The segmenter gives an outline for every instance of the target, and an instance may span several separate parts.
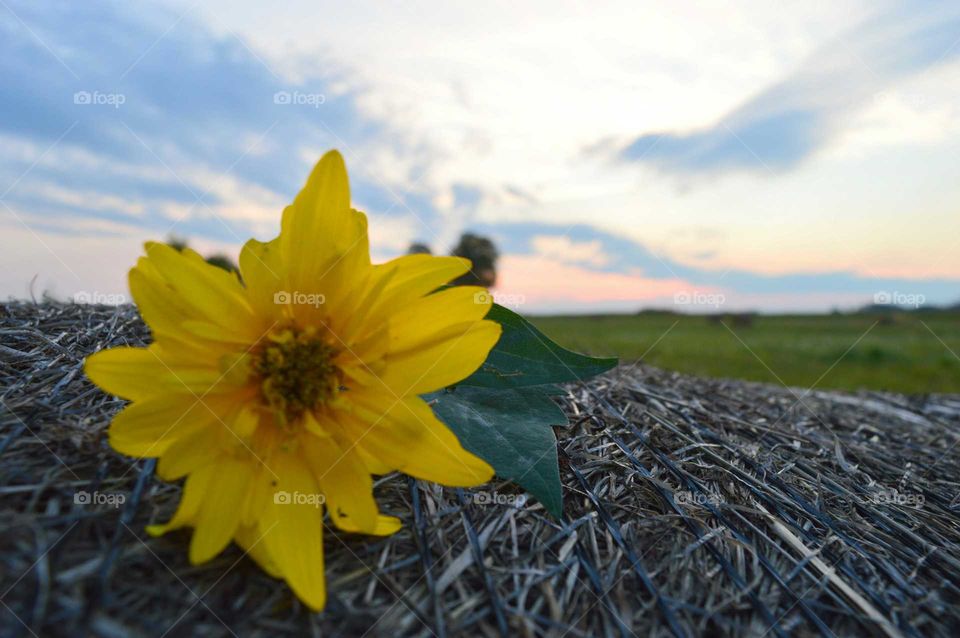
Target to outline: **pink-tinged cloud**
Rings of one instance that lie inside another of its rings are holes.
[[[493,293],[497,302],[508,307],[522,307],[525,312],[570,312],[577,313],[628,312],[648,308],[656,308],[696,314],[751,311],[760,308],[772,312],[807,312],[833,307],[849,311],[873,302],[871,294],[826,292],[820,293],[741,293],[726,288],[706,286],[681,279],[649,279],[640,274],[601,272],[551,259],[527,255],[502,257],[498,271],[498,281]]]
[[[608,302],[636,302],[638,307],[644,302],[674,298],[674,294],[680,291],[696,290],[706,293],[715,291],[711,288],[694,285],[681,279],[649,279],[637,274],[594,271],[583,267],[563,263],[555,259],[532,256],[504,256],[498,265],[498,279],[495,295],[510,298],[523,298],[523,303],[542,306],[564,303],[601,304]]]

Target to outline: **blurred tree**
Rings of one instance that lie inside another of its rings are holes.
[[[406,254],[432,254],[430,247],[426,244],[421,242],[414,242],[410,244]]]
[[[221,268],[229,272],[235,272],[239,274],[239,270],[236,264],[229,256],[220,253],[211,255],[205,258],[206,262],[210,264]]]
[[[454,285],[478,285],[486,287],[493,287],[496,282],[496,264],[499,254],[493,242],[488,238],[471,233],[464,233],[461,237],[458,244],[452,250],[451,255],[469,259],[472,263],[472,270],[450,283]]]
[[[170,235],[165,243],[178,251],[182,251],[189,246],[186,238],[181,237],[174,235]]]
[[[235,272],[239,274],[239,269],[233,260],[228,256],[222,253],[218,253],[205,258],[205,261],[210,264],[223,269],[229,272]],[[189,247],[188,242],[185,238],[173,235],[170,235],[165,243],[180,252]]]

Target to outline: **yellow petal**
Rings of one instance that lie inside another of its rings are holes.
[[[149,326],[163,332],[176,332],[186,322],[219,326],[222,332],[239,337],[246,337],[251,344],[262,332],[250,306],[243,288],[235,276],[190,255],[182,253],[164,244],[149,242],[146,245],[147,257],[141,259],[130,275],[131,292]]]
[[[457,286],[433,293],[403,306],[389,318],[390,350],[399,351],[410,348],[455,325],[478,321],[484,318],[488,312],[492,303],[491,296],[485,288],[472,286]]]
[[[346,316],[346,325],[338,325],[336,331],[343,341],[351,346],[351,352],[364,361],[371,361],[378,354],[376,350],[385,344],[381,336],[402,335],[408,322],[416,324],[422,329],[427,326],[436,331],[452,324],[471,319],[481,319],[489,308],[489,295],[481,288],[469,288],[427,303],[428,307],[418,311],[420,304],[441,286],[469,269],[470,261],[456,257],[440,257],[419,254],[404,256],[374,267],[362,286],[355,282],[355,298],[361,300]],[[470,303],[475,305],[465,310],[462,303],[468,294]],[[391,330],[393,321],[401,324]]]
[[[131,400],[138,400],[164,391],[188,389],[197,392],[202,392],[209,388],[218,378],[217,372],[213,369],[183,369],[175,370],[163,361],[155,345],[148,348],[126,347],[118,347],[98,352],[88,357],[84,364],[84,372],[97,385],[109,393]]]
[[[141,257],[136,267],[129,271],[128,282],[131,293],[141,315],[153,332],[176,334],[184,320],[201,318],[198,312],[183,299],[175,293],[153,263],[145,257]]]
[[[372,307],[377,304],[389,282],[392,273],[388,272],[383,276],[377,276],[369,261],[369,252],[366,239],[366,217],[361,213],[356,213],[358,222],[362,227],[362,245],[354,247],[333,263],[318,279],[318,288],[324,291],[326,299],[325,307],[317,311],[323,316],[326,327],[336,334],[339,341],[346,344],[352,344],[371,326],[376,327],[384,323],[384,316],[371,312]]]
[[[340,526],[341,518],[349,518],[358,529],[372,533],[376,526],[378,508],[373,496],[373,485],[370,473],[353,445],[341,446],[331,437],[321,438],[308,433],[301,440],[306,459],[325,496],[326,506],[335,525]],[[309,414],[307,419],[314,419]]]
[[[323,156],[313,169],[305,185],[292,204],[284,210],[281,224],[280,247],[284,265],[286,284],[292,289],[286,292],[317,293],[332,294],[327,288],[337,284],[339,279],[327,276],[330,268],[349,254],[360,264],[369,264],[369,252],[366,240],[366,224],[350,206],[350,192],[346,170],[341,155],[336,151],[330,151]],[[305,307],[298,305],[293,308],[298,311]]]
[[[252,436],[259,424],[260,420],[260,413],[254,405],[246,404],[240,408],[230,424],[231,429],[240,439],[245,439]]]
[[[354,238],[344,246],[339,246],[308,280],[298,286],[289,286],[294,290],[307,291],[315,297],[321,295],[319,303],[296,303],[289,308],[293,316],[305,323],[313,323],[322,325],[339,335],[340,341],[349,338],[349,329],[356,321],[364,319],[356,313],[356,308],[366,298],[373,269],[370,263],[367,235],[366,216],[351,209],[348,214],[346,236]]]
[[[231,408],[228,397],[209,395],[200,400],[192,394],[177,394],[169,393],[133,403],[115,417],[108,431],[110,445],[116,450],[124,454],[141,457],[160,457],[175,440],[222,422],[219,414],[228,414]]]
[[[280,318],[282,314],[282,295],[277,295],[285,290],[283,261],[280,252],[280,240],[276,239],[266,243],[251,239],[243,247],[240,253],[239,266],[246,288],[249,301],[258,314],[267,317]]]
[[[219,343],[232,349],[237,349],[249,346],[266,333],[270,326],[271,322],[260,322],[254,323],[252,319],[247,319],[247,328],[252,328],[255,324],[259,328],[243,331],[225,330],[223,326],[204,321],[187,320],[182,322],[180,326],[186,337],[198,338],[202,341],[208,343]]]
[[[445,485],[466,487],[483,484],[492,478],[493,470],[486,462],[464,449],[457,438],[447,426],[437,419],[426,402],[416,396],[397,401],[383,395],[358,395],[353,398],[354,418],[345,417],[343,421],[359,446],[372,456],[409,475]]]
[[[258,526],[254,525],[242,525],[238,527],[235,535],[235,539],[238,544],[261,568],[271,576],[275,578],[281,578],[281,574],[269,554]]]
[[[274,476],[261,463],[254,471],[251,477],[248,491],[241,515],[241,526],[246,527],[256,526],[265,508],[272,504],[275,488],[273,482]]]
[[[322,537],[323,532],[322,509],[307,502],[293,502],[287,503],[269,503],[259,521],[259,527],[267,552],[286,581],[297,596],[311,609],[318,610],[324,608],[326,597]],[[277,490],[291,494],[297,493],[309,495],[319,495],[319,488],[307,465],[296,454],[286,454],[276,463],[275,470],[278,474]]]
[[[157,473],[163,480],[174,481],[193,472],[203,466],[211,464],[221,454],[220,441],[221,432],[214,424],[176,439],[166,448],[157,465]]]
[[[349,312],[350,303],[356,303],[362,296],[358,287],[349,285],[356,280],[361,280],[373,271],[369,255],[368,226],[366,214],[350,208],[343,223],[345,230],[345,237],[336,245],[334,257],[317,275],[315,287],[326,294],[328,303],[339,310],[342,306]]]
[[[379,459],[378,459],[370,454],[359,444],[356,448],[360,456],[363,460],[369,472],[376,475],[385,475],[395,470]]]
[[[216,463],[213,475],[209,481],[201,507],[195,516],[194,531],[190,544],[189,559],[192,564],[198,564],[213,558],[224,549],[233,537],[239,523],[242,509],[246,496],[252,469],[250,463],[226,457]]]
[[[384,371],[379,375],[382,382],[398,397],[431,392],[463,380],[480,367],[501,335],[501,326],[494,322],[484,320],[453,325],[440,332],[432,332],[427,328],[420,329],[411,340],[405,340],[409,345],[402,351],[389,353],[385,359]]]
[[[147,526],[147,532],[153,536],[158,536],[185,526],[192,525],[200,508],[215,472],[214,463],[202,467],[188,476],[186,481],[178,508],[172,519],[166,524]]]
[[[397,269],[389,289],[391,293],[406,296],[420,297],[433,291],[442,285],[469,271],[471,264],[469,260],[459,257],[435,256],[419,254],[402,256],[387,262],[378,268],[387,269],[391,267]]]
[[[459,257],[442,257],[420,254],[402,256],[374,267],[375,277],[390,277],[390,282],[377,304],[371,311],[374,314],[394,311],[406,302],[420,298],[468,271],[470,267],[470,261]]]
[[[123,346],[94,353],[83,362],[83,371],[90,380],[111,394],[131,400],[142,399],[156,392],[161,378],[170,375],[158,356],[146,348],[134,348]]]
[[[101,351],[87,357],[84,363],[84,372],[95,384],[111,394],[133,400],[146,397],[156,390],[158,378],[164,374],[163,366],[159,359],[145,348],[119,347]]]
[[[378,536],[388,536],[397,532],[402,526],[400,519],[395,517],[383,515],[378,515],[375,527],[371,530],[363,530],[358,526],[348,517],[342,517],[338,524],[338,528],[345,532],[370,534]]]

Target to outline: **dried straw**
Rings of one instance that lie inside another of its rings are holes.
[[[386,540],[327,531],[325,540],[329,602],[324,614],[309,614],[283,584],[265,575],[235,547],[202,567],[188,565],[188,531],[153,540],[143,527],[171,516],[181,488],[155,480],[152,461],[135,461],[116,454],[105,443],[104,428],[124,403],[95,389],[82,375],[82,357],[103,347],[148,342],[149,335],[133,308],[11,302],[0,306],[0,630],[6,635],[132,636],[231,635],[432,636],[829,635],[952,636],[960,626],[958,479],[960,397],[802,391],[736,381],[700,379],[628,364],[600,379],[570,386],[561,401],[572,423],[557,430],[565,504],[564,520],[554,520],[538,504],[517,499],[515,486],[498,482],[476,490],[447,489],[395,475],[380,478],[375,489],[383,511],[404,520],[402,531]],[[75,504],[78,491],[125,498],[120,506]],[[474,496],[481,491],[494,495],[481,504]]]

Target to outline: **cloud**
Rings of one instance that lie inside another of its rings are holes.
[[[475,185],[459,182],[452,184],[453,208],[461,210],[468,214],[474,214],[484,197],[484,191],[479,187]]]
[[[836,138],[855,114],[883,95],[883,91],[899,80],[915,75],[960,55],[960,7],[954,3],[925,2],[904,4],[864,22],[818,50],[787,77],[757,94],[710,126],[694,131],[663,131],[643,134],[626,144],[611,149],[608,140],[591,146],[595,152],[612,152],[616,161],[649,165],[667,173],[682,175],[710,174],[733,171],[780,172],[792,169]]]
[[[609,262],[609,258],[604,252],[602,244],[599,240],[577,242],[564,235],[536,235],[530,240],[530,244],[534,251],[540,256],[564,263],[581,264],[595,266],[602,266]]]
[[[540,203],[537,197],[528,191],[513,184],[506,184],[503,188],[508,199],[517,201],[523,204],[533,205],[537,205]]]
[[[366,167],[351,174],[354,199],[375,213],[392,211],[393,216],[408,215],[408,205],[425,221],[435,214],[428,195],[413,195],[404,207],[397,204],[410,162],[429,163],[429,152],[407,150],[407,141],[390,123],[367,117],[357,105],[358,96],[342,79],[349,71],[322,57],[314,60],[311,73],[287,79],[232,33],[214,33],[192,16],[154,5],[138,6],[134,12],[125,2],[11,1],[0,11],[0,135],[6,149],[0,162],[0,192],[4,201],[30,220],[65,215],[134,224],[158,234],[168,230],[233,243],[252,234],[263,236],[277,231],[280,209],[302,185],[313,161],[325,150],[337,146],[347,155],[348,165]],[[393,171],[373,171],[370,166],[390,166]],[[77,225],[67,225],[62,232],[71,232]]]
[[[234,35],[235,24],[205,23],[199,10],[170,9],[171,2],[133,5],[118,1],[6,0],[0,9],[0,190],[0,224],[9,267],[0,289],[20,294],[34,273],[61,286],[79,286],[70,270],[103,289],[123,285],[123,274],[140,249],[140,240],[178,233],[196,245],[234,247],[251,234],[265,239],[277,232],[279,211],[299,188],[321,151],[338,146],[347,158],[355,204],[370,214],[374,256],[382,259],[401,252],[411,239],[427,240],[440,252],[452,245],[461,229],[492,235],[508,257],[536,260],[544,287],[553,275],[551,302],[577,305],[592,288],[626,307],[673,282],[704,288],[722,286],[757,299],[786,289],[809,295],[864,295],[874,290],[917,291],[933,299],[955,292],[957,281],[892,279],[883,284],[845,272],[771,276],[756,272],[710,270],[710,253],[723,238],[703,234],[669,243],[673,260],[630,238],[643,236],[645,219],[625,220],[622,232],[603,233],[593,226],[624,176],[592,175],[566,163],[567,150],[601,134],[614,135],[615,144],[602,153],[680,174],[741,170],[787,170],[835,139],[848,119],[892,83],[956,56],[957,16],[935,6],[880,16],[818,52],[796,71],[701,131],[667,131],[622,142],[638,80],[657,63],[648,49],[639,50],[613,76],[597,79],[593,62],[582,63],[590,83],[618,92],[594,94],[583,102],[539,98],[580,88],[578,71],[568,84],[547,81],[517,82],[543,67],[557,41],[547,38],[528,48],[525,28],[516,40],[526,48],[514,51],[493,40],[486,43],[505,57],[460,48],[467,58],[448,59],[434,54],[446,43],[389,25],[396,20],[355,7],[315,30],[312,20],[300,19],[295,76],[280,44],[269,50],[269,43],[294,13],[275,18],[274,31],[255,36],[275,58]],[[453,74],[469,74],[470,108],[451,108],[429,88],[447,76],[428,73],[409,61],[435,60]],[[388,49],[392,66],[357,74],[341,60],[370,65],[359,48]],[[392,34],[411,35],[410,52],[387,39],[369,43],[370,19],[383,20]],[[523,89],[508,111],[488,80],[495,78]],[[666,72],[661,97],[672,103],[670,83],[684,84],[689,78]],[[411,87],[409,103],[396,98],[396,85]],[[596,17],[623,25],[622,15],[612,10]],[[637,198],[625,210],[650,210],[649,201]],[[548,222],[477,224],[491,218]],[[482,74],[470,62],[475,55],[491,65]],[[453,13],[464,34],[477,25]],[[731,208],[730,200],[718,202],[716,219]],[[327,54],[339,36],[338,59]],[[616,103],[627,119],[604,109]],[[563,299],[563,284],[580,287]],[[295,14],[316,15],[305,3]],[[681,59],[683,43],[669,56]],[[637,40],[624,37],[625,52]],[[570,228],[556,220],[583,222]],[[357,44],[344,52],[343,39]]]
[[[569,308],[571,301],[595,311],[601,308],[636,308],[643,303],[670,296],[677,290],[691,285],[681,280],[653,279],[633,274],[597,271],[551,258],[528,255],[512,255],[503,258],[498,270],[498,284],[494,294],[503,296],[507,299],[521,300],[533,311],[547,311],[564,306]]]
[[[638,241],[608,233],[588,225],[566,226],[525,222],[477,226],[474,230],[491,236],[506,258],[502,264],[513,271],[497,287],[507,294],[521,292],[535,302],[541,298],[552,303],[562,287],[570,286],[569,298],[585,303],[589,300],[619,302],[619,307],[649,305],[652,290],[657,298],[681,289],[722,290],[728,299],[745,305],[752,301],[776,303],[780,307],[791,307],[786,298],[792,296],[801,308],[804,299],[822,309],[854,299],[853,306],[869,303],[878,292],[891,291],[922,296],[931,304],[956,303],[960,279],[892,277],[870,277],[847,271],[768,274],[744,270],[711,268],[684,263],[653,251]],[[525,283],[521,280],[528,272],[531,281]],[[823,301],[833,298],[834,304]]]

